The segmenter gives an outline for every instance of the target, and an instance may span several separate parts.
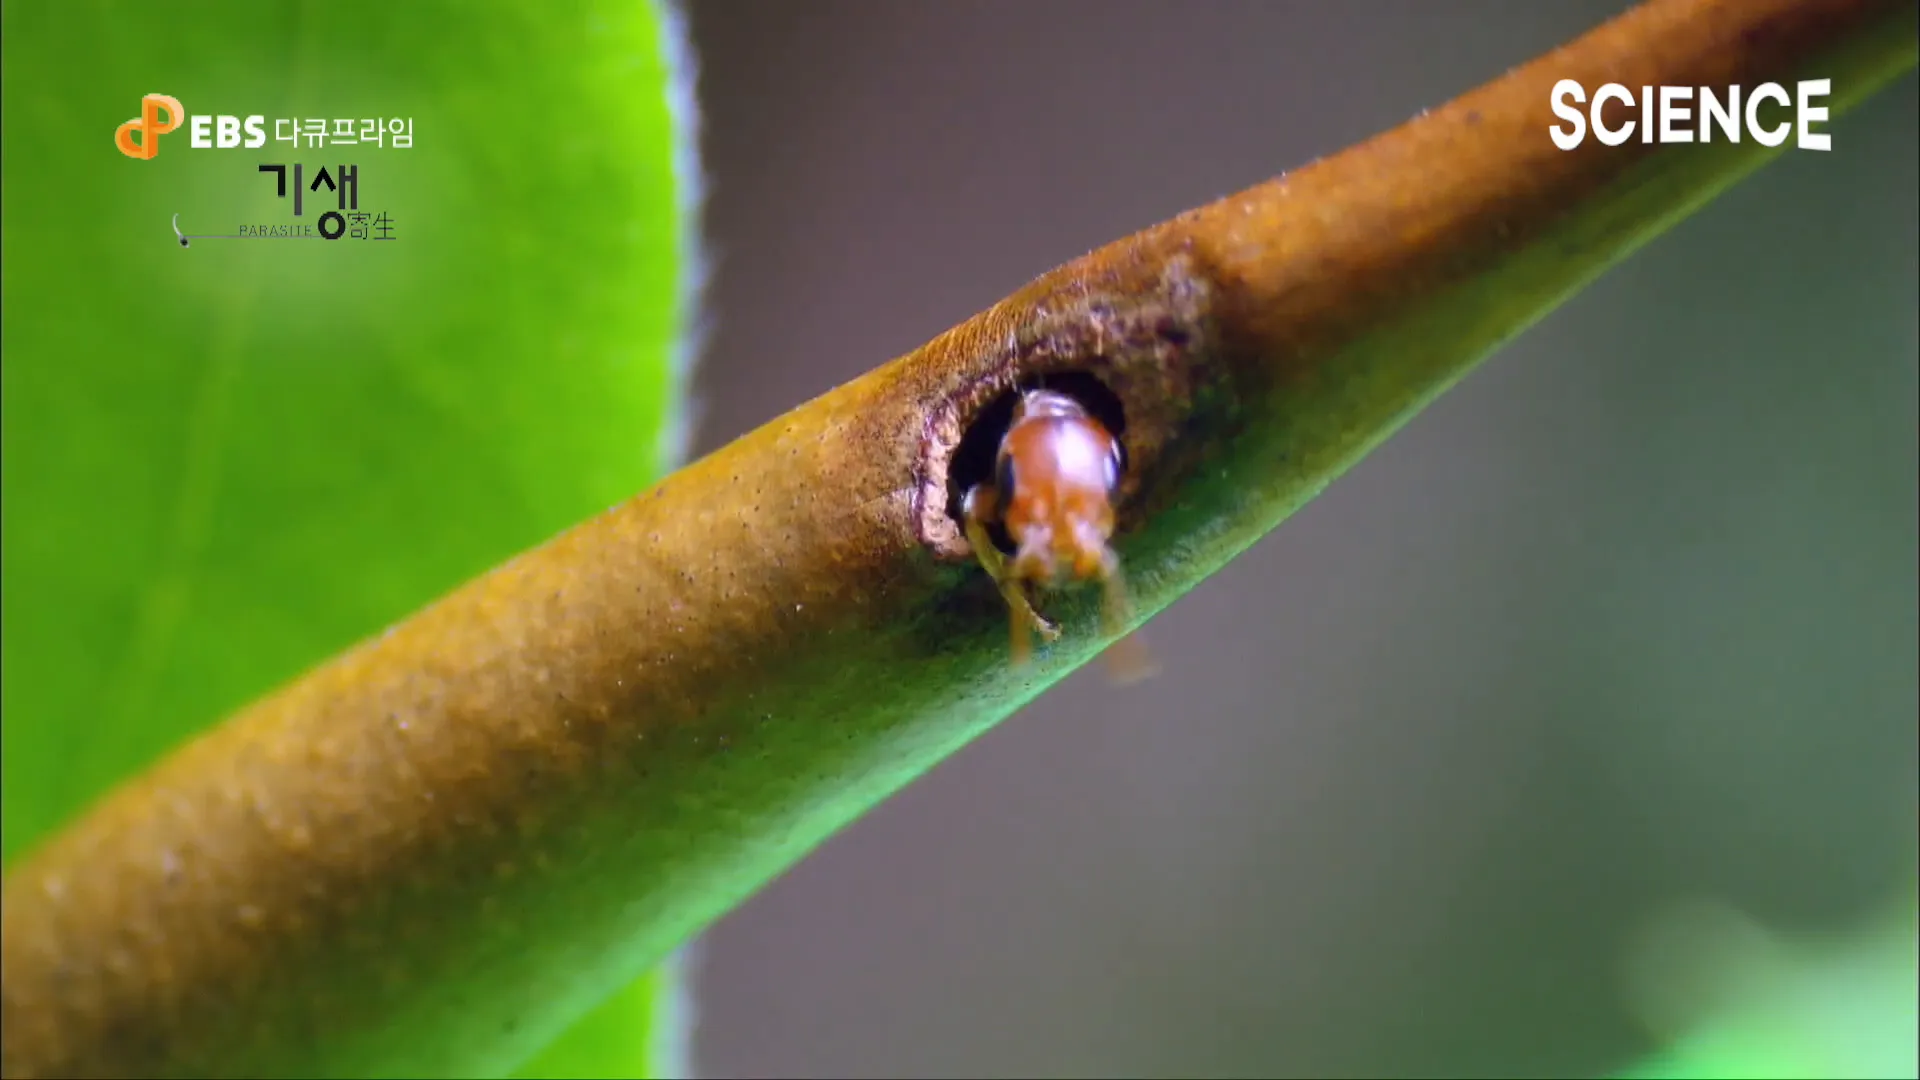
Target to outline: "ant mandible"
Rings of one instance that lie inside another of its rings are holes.
[[[1014,664],[1025,664],[1030,652],[1030,632],[1050,642],[1060,637],[1059,627],[1036,611],[1030,590],[1096,579],[1104,586],[1104,614],[1109,633],[1124,635],[1131,608],[1119,561],[1109,543],[1116,522],[1113,504],[1125,463],[1120,441],[1075,398],[1054,390],[1034,389],[1022,392],[998,449],[993,480],[972,486],[961,501],[966,534],[973,551],[1010,606]],[[1108,656],[1116,680],[1129,683],[1151,673],[1152,665],[1137,638],[1123,637]],[[993,541],[990,530],[998,523],[1016,546],[1010,562]]]

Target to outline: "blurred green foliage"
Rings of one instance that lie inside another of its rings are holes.
[[[1615,1080],[1847,1080],[1920,1076],[1920,911],[1910,896],[1886,915],[1844,934],[1794,940],[1768,931],[1735,910],[1709,905],[1682,913],[1638,959],[1638,1003],[1656,1029],[1671,1030],[1674,1039],[1664,1052],[1616,1076]]]
[[[4,673],[4,854],[7,862],[122,778],[235,708],[518,551],[636,492],[673,464],[693,175],[672,102],[686,100],[678,18],[645,2],[261,4],[221,0],[150,6],[9,1],[4,9]],[[243,225],[314,224],[339,196],[306,190],[299,219],[261,163],[357,169],[359,210],[388,216],[392,239],[199,239],[183,250],[173,232],[232,235]],[[652,1059],[648,1030],[661,988],[651,979],[618,996],[552,1051],[554,1063],[605,1077],[674,1067]],[[123,156],[113,136],[150,92],[177,97],[189,114],[264,115],[264,147],[192,148],[187,126],[161,137],[152,160]],[[278,119],[410,120],[414,145],[294,145],[273,139]]]

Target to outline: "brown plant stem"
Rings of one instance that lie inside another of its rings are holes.
[[[1124,407],[1130,464],[1118,542],[1141,614],[1156,612],[1271,529],[1485,356],[1616,261],[1778,151],[1753,144],[1585,146],[1563,153],[1548,138],[1553,83],[1716,86],[1831,77],[1834,116],[1916,62],[1913,0],[1654,0],[1571,44],[1370,142],[1113,244],[1049,273],[929,344],[754,431],[626,503],[517,558],[240,713],[118,790],[20,864],[4,883],[4,1076],[482,1075],[510,1068],[594,1002],[762,885],[840,827],[1099,651],[1098,597],[1051,603],[1067,634],[1030,668],[1009,669],[1005,609],[951,516],[950,465],[971,422],[1015,381],[1068,370],[1098,376]]]

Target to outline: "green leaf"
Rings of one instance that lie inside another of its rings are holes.
[[[1740,950],[1723,955],[1685,956],[1669,966],[1671,975],[1691,990],[1713,987],[1692,1023],[1660,1053],[1615,1076],[1615,1080],[1815,1080],[1916,1075],[1915,1040],[1920,1037],[1920,1005],[1914,994],[1920,971],[1920,919],[1910,895],[1888,915],[1823,940],[1779,937],[1756,925],[1740,938]],[[1697,948],[1698,934],[1684,945]]]
[[[142,7],[45,1],[4,7],[4,559],[4,855],[7,863],[112,785],[234,708],[507,557],[637,491],[675,463],[694,190],[682,31],[675,13],[645,3],[469,4],[356,0],[287,5],[231,0]],[[305,187],[322,167],[355,166],[359,211],[386,215],[393,239],[214,239],[252,225],[317,227],[337,194],[305,190],[298,219],[265,164],[300,164]],[[187,126],[159,137],[157,156],[141,161],[115,149],[115,128],[140,114],[143,94],[170,94],[191,114],[263,116],[264,147],[193,148]],[[657,980],[647,980],[609,1006],[628,1010],[617,1039],[593,1026],[568,1060],[598,1075],[646,1075]],[[412,147],[275,142],[278,119],[411,121]]]
[[[575,1023],[557,1042],[513,1073],[517,1080],[570,1080],[616,1076],[670,1078],[691,1076],[687,1042],[691,1018],[685,956],[675,956],[620,991]]]

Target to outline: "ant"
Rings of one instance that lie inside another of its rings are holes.
[[[1061,629],[1034,609],[1031,590],[1096,579],[1105,587],[1104,615],[1109,633],[1124,636],[1131,607],[1119,561],[1109,543],[1115,524],[1114,501],[1124,470],[1124,451],[1118,439],[1075,398],[1054,390],[1034,389],[1021,392],[1009,426],[999,442],[992,481],[976,484],[966,492],[961,506],[968,542],[1010,607],[1014,664],[1023,665],[1030,655],[1030,632],[1057,641]],[[1109,660],[1116,682],[1133,682],[1152,673],[1152,663],[1136,638],[1123,636]],[[991,529],[1000,525],[1016,547],[1011,560],[993,543]]]

